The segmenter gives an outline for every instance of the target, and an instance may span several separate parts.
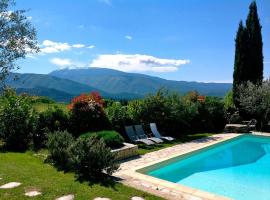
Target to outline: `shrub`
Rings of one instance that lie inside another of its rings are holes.
[[[168,117],[170,112],[170,108],[166,103],[166,94],[163,90],[159,90],[156,95],[148,95],[145,99],[141,100],[137,100],[130,103],[128,106],[129,113],[135,123],[143,123],[147,124],[151,122],[157,122],[161,123],[167,120]]]
[[[15,91],[11,90],[6,90],[1,100],[0,117],[0,133],[7,149],[12,150],[19,151],[23,151],[27,149],[30,145],[32,140],[32,136],[35,128],[36,116],[27,97],[22,95],[18,96],[16,95]]]
[[[159,90],[156,95],[148,95],[145,99],[132,101],[128,103],[128,114],[131,118],[133,124],[139,123],[144,124],[146,128],[149,128],[149,123],[153,122],[157,123],[159,129],[162,133],[169,134],[176,137],[180,137],[186,134],[190,134],[200,132],[211,132],[220,131],[225,126],[224,104],[222,100],[217,98],[200,96],[197,92],[191,92],[184,96],[182,96],[176,93],[169,93],[163,90]]]
[[[108,147],[113,148],[117,148],[123,146],[124,139],[123,138],[118,132],[114,131],[110,131],[104,130],[104,131],[88,133],[81,135],[81,138],[86,138],[90,137],[94,135],[99,139],[103,139],[103,140]]]
[[[78,138],[76,142],[72,146],[71,150],[72,156],[72,161],[75,171],[77,175],[80,179],[84,179],[90,181],[95,180],[99,180],[103,177],[105,172],[110,175],[117,170],[119,166],[116,162],[116,158],[114,154],[110,151],[110,148],[106,147],[105,143],[102,138],[100,141],[96,136],[85,138]]]
[[[110,128],[110,124],[103,107],[103,101],[101,97],[96,93],[92,93],[88,95],[84,94],[83,94],[78,97],[74,98],[69,106],[71,110],[71,119],[72,129],[73,133],[77,136],[83,133],[91,131],[99,131],[104,129],[108,129]]]
[[[120,102],[113,102],[115,103],[111,103],[111,104],[106,110],[108,117],[114,129],[120,132],[124,132],[124,126],[130,124],[131,124],[131,118],[127,110],[127,106],[122,106]]]
[[[224,104],[222,100],[218,98],[214,97],[207,97],[205,102],[203,103],[202,104],[204,111],[204,115],[201,116],[202,119],[204,119],[204,126],[205,131],[210,132],[208,131],[215,132],[219,131],[223,129],[226,123],[225,113]]]
[[[69,130],[69,115],[60,108],[56,106],[54,107],[49,109],[39,114],[36,131],[34,135],[33,136],[34,144],[35,148],[40,148],[45,146],[47,141],[47,134],[45,134],[49,132],[60,131]]]
[[[74,139],[71,134],[66,131],[60,132],[62,131],[55,131],[57,132],[49,133],[48,136],[48,140],[47,145],[49,154],[48,157],[48,161],[52,162],[58,169],[66,170],[71,169],[72,164],[71,161],[70,156],[71,158],[70,149],[71,145],[74,141]]]

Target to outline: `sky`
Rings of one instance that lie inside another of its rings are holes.
[[[41,1],[33,0],[17,0],[15,9],[26,9],[28,18],[36,28],[38,42],[41,49],[40,53],[33,55],[27,55],[26,59],[18,61],[21,68],[18,72],[25,73],[36,73],[45,74],[57,69],[93,67],[110,68],[128,72],[142,73],[172,80],[177,80],[207,82],[232,82],[232,78],[234,58],[234,39],[240,20],[245,21],[248,13],[248,7],[252,0],[116,0],[46,0]],[[264,61],[264,77],[269,78],[270,72],[270,0],[256,0],[262,29]]]

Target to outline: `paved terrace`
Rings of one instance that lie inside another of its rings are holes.
[[[137,188],[137,189],[151,193],[155,195],[160,196],[166,199],[177,200],[224,200],[229,198],[223,197],[210,193],[199,190],[174,183],[152,177],[136,172],[136,170],[167,160],[171,158],[185,154],[217,143],[239,136],[241,134],[229,133],[224,134],[218,134],[205,138],[200,139],[185,143],[180,144],[143,155],[132,159],[123,161],[120,165],[120,170],[113,175],[118,178],[120,182],[126,185]],[[260,133],[252,133],[257,134],[263,135]]]

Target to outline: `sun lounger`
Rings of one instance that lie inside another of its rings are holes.
[[[147,136],[144,131],[142,125],[135,125],[134,128],[135,126],[135,131],[138,137],[142,139],[148,139],[154,141],[156,143],[162,143],[163,141],[162,139],[154,137],[147,137]]]
[[[157,129],[156,123],[150,123],[150,128],[153,134],[156,138],[160,138],[168,141],[172,141],[176,139],[175,138],[167,136],[162,136]]]
[[[127,135],[132,142],[139,143],[143,143],[147,145],[151,145],[155,143],[154,142],[148,139],[142,139],[138,138],[138,136],[136,135],[134,130],[132,126],[125,126],[125,130]]]
[[[248,124],[247,123],[249,130],[255,130],[256,128],[257,120],[255,119],[251,119],[253,120],[250,120]]]

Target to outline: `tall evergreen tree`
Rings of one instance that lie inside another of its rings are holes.
[[[263,45],[262,40],[261,27],[258,16],[256,3],[254,0],[250,5],[249,9],[249,13],[246,22],[246,27],[244,27],[243,22],[240,22],[235,41],[235,60],[234,64],[233,85],[233,99],[236,107],[239,107],[238,99],[239,95],[237,89],[240,84],[244,84],[249,81],[253,83],[262,83],[263,77],[263,48],[262,50]]]
[[[251,81],[253,83],[262,83],[263,77],[263,44],[262,40],[261,27],[257,11],[257,6],[255,1],[253,1],[250,6],[249,9],[249,13],[246,22],[246,28],[248,33],[249,41],[249,52],[247,72],[248,72],[247,76],[247,80]]]
[[[240,21],[235,41],[235,59],[234,64],[233,83],[233,97],[234,103],[237,107],[239,106],[238,99],[239,95],[237,90],[238,86],[246,81],[247,81],[247,72],[246,68],[248,64],[249,51],[248,50],[248,36],[247,29],[243,26],[243,22],[241,21]]]

